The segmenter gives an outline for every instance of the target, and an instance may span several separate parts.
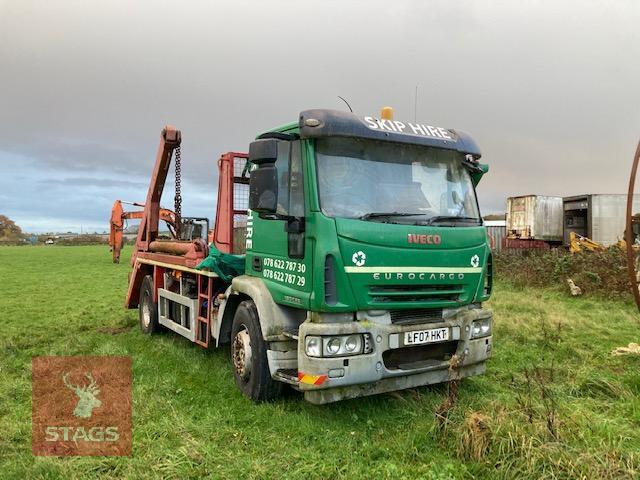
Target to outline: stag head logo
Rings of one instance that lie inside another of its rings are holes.
[[[102,402],[96,397],[100,394],[100,390],[90,372],[84,375],[89,380],[89,384],[83,386],[70,384],[68,380],[69,372],[68,372],[62,376],[65,385],[77,395],[79,399],[73,412],[74,416],[82,418],[91,418],[93,411],[93,409],[101,406]]]

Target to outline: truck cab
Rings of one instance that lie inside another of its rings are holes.
[[[360,117],[348,112],[328,110],[303,110],[297,122],[263,133],[250,146],[249,210],[247,220],[245,274],[233,279],[226,298],[236,305],[250,298],[261,331],[269,378],[259,384],[248,378],[246,359],[257,354],[248,324],[232,329],[231,342],[237,383],[250,398],[261,399],[277,389],[270,382],[286,382],[303,392],[309,402],[320,403],[443,382],[483,373],[492,348],[492,313],[481,305],[490,297],[492,282],[491,255],[474,188],[488,167],[479,163],[480,151],[472,139],[462,132],[419,123],[401,122],[388,118]]]

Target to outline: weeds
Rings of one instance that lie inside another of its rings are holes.
[[[615,246],[601,252],[580,252],[576,254],[572,254],[560,249],[554,249],[546,251],[523,251],[503,250],[494,254],[494,261],[496,277],[507,281],[520,288],[531,287],[540,287],[557,289],[564,292],[568,292],[564,279],[570,277],[585,294],[623,299],[631,298],[631,292],[629,287],[625,252]]]
[[[446,427],[449,417],[450,412],[454,406],[457,400],[460,377],[460,370],[464,364],[465,356],[464,354],[460,355],[454,354],[450,360],[449,369],[449,376],[450,380],[446,385],[446,395],[442,403],[437,408],[435,412],[436,424],[439,430],[443,431]]]
[[[450,413],[454,406],[457,399],[460,379],[454,379],[447,383],[445,387],[446,391],[445,397],[441,404],[436,408],[435,412],[436,426],[438,431],[442,432],[446,430],[449,419]]]
[[[458,455],[465,459],[477,461],[484,459],[492,440],[491,421],[491,417],[479,412],[471,412],[464,420],[458,448]]]

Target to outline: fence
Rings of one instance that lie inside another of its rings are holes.
[[[486,229],[492,251],[500,251],[503,247],[503,242],[506,235],[506,221],[485,221]]]

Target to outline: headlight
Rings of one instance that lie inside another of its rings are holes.
[[[305,351],[308,356],[313,357],[322,357],[321,345],[322,345],[321,337],[313,336],[307,336],[305,339]]]
[[[347,352],[354,352],[360,348],[357,347],[360,347],[362,342],[361,341],[361,336],[349,336],[345,341],[345,348]]]
[[[331,336],[307,336],[305,339],[305,351],[308,356],[313,357],[337,357],[371,353],[372,349],[372,343],[369,334],[355,334],[351,335]]]
[[[472,324],[471,338],[478,338],[487,336],[491,335],[492,331],[491,318],[485,318],[487,319],[476,320]]]
[[[326,343],[326,350],[330,355],[334,355],[338,353],[340,351],[341,345],[341,339],[337,337],[334,337],[329,339]]]

